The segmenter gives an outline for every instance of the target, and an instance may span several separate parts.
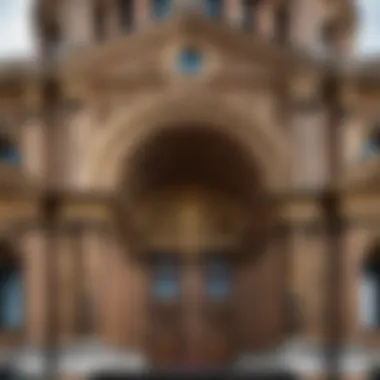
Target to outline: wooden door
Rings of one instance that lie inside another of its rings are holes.
[[[202,368],[218,368],[229,364],[234,349],[231,313],[231,293],[232,269],[229,262],[222,257],[212,256],[201,260],[196,264],[192,263],[179,266],[175,259],[166,259],[162,257],[152,265],[151,279],[150,330],[148,335],[149,353],[151,364],[157,368],[184,368],[190,370]]]
[[[222,367],[229,364],[234,351],[232,313],[231,307],[232,283],[232,269],[231,264],[227,257],[220,255],[214,255],[206,257],[203,266],[203,332],[203,355],[204,365],[208,367]]]
[[[167,368],[176,367],[182,360],[183,354],[184,338],[181,323],[181,296],[180,277],[178,255],[172,254],[157,254],[153,259],[151,267],[150,306],[150,314],[151,318],[148,335],[148,353],[152,365],[158,368]]]

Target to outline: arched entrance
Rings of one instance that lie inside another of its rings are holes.
[[[134,153],[123,177],[122,192],[123,201],[128,203],[132,222],[139,238],[139,250],[135,252],[145,269],[148,279],[147,296],[148,300],[146,313],[148,322],[144,348],[152,364],[157,367],[218,367],[230,364],[243,349],[261,348],[276,344],[281,337],[281,323],[266,317],[275,313],[284,287],[273,281],[277,274],[270,270],[277,265],[275,256],[271,254],[264,271],[259,268],[253,284],[250,269],[256,270],[260,264],[258,258],[263,251],[257,248],[264,240],[271,225],[269,206],[263,186],[262,174],[241,145],[213,126],[185,124],[181,128],[168,126],[153,133]],[[257,309],[264,290],[259,287],[267,288],[270,302]],[[251,319],[252,310],[257,322],[254,328],[249,327],[256,321]]]

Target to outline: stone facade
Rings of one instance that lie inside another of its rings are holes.
[[[78,194],[105,193],[113,197],[112,207],[95,205],[88,200],[60,208],[58,232],[52,240],[48,227],[32,221],[41,212],[29,203],[6,199],[1,219],[4,239],[10,239],[20,257],[25,287],[25,322],[21,333],[0,333],[0,342],[20,353],[19,368],[31,372],[41,359],[41,349],[46,345],[49,303],[55,303],[57,321],[55,325],[64,374],[89,374],[94,368],[116,366],[139,369],[154,361],[157,352],[150,342],[161,342],[154,327],[159,320],[171,326],[164,335],[184,338],[178,345],[186,348],[188,356],[207,365],[221,353],[215,351],[227,338],[229,357],[249,369],[263,365],[289,367],[307,377],[322,376],[320,347],[326,340],[326,321],[328,246],[326,231],[320,226],[323,216],[317,202],[293,208],[279,207],[271,195],[286,191],[316,190],[335,185],[343,189],[373,186],[380,169],[380,155],[361,160],[361,149],[377,118],[378,77],[371,65],[351,65],[351,44],[354,36],[353,11],[347,1],[297,0],[284,9],[288,2],[264,0],[249,8],[243,0],[224,0],[220,19],[215,20],[202,16],[202,7],[187,8],[184,2],[175,2],[168,17],[160,19],[147,0],[126,1],[122,11],[116,1],[101,1],[103,21],[94,16],[95,0],[40,1],[36,11],[40,35],[40,54],[50,71],[29,64],[3,69],[0,79],[1,116],[5,133],[16,141],[21,153],[21,165],[15,169],[4,163],[4,185],[27,189],[38,197],[47,186]],[[380,209],[376,198],[357,199],[340,198],[342,214],[353,222],[343,226],[341,268],[343,345],[350,350],[343,371],[348,378],[359,378],[376,363],[378,333],[371,334],[371,354],[362,354],[368,345],[368,335],[359,322],[358,303],[361,269],[369,248],[378,235],[376,225],[357,224],[358,217],[371,217]],[[174,252],[181,263],[182,299],[170,309],[151,301],[152,256],[161,252]],[[228,318],[204,296],[203,259],[208,252],[226,252],[233,268],[233,297],[222,307],[228,311]],[[178,57],[189,48],[200,62],[191,75],[183,71]],[[52,300],[48,281],[48,256],[54,249],[56,293]],[[339,151],[331,150],[331,129],[337,130]],[[120,22],[122,12],[132,12],[131,25]],[[19,220],[29,220],[27,229],[17,229]],[[242,28],[247,12],[251,12],[250,22],[243,32]],[[205,354],[206,341],[214,342]],[[330,58],[342,63],[337,68]]]

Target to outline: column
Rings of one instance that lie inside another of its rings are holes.
[[[44,177],[44,159],[45,161],[43,145],[44,141],[42,119],[35,113],[29,116],[21,129],[21,146],[22,164],[28,174],[36,180],[41,181]]]
[[[147,269],[142,259],[134,258],[132,261],[130,276],[130,298],[128,305],[131,314],[129,317],[131,321],[129,328],[131,329],[130,339],[131,347],[139,352],[143,352],[147,342],[145,333],[148,331],[148,292],[149,286]]]
[[[93,42],[94,36],[94,23],[93,0],[64,0],[62,10],[60,17],[61,24],[63,28],[64,39],[68,48],[77,48]]]
[[[306,225],[293,228],[291,236],[291,246],[293,261],[293,273],[291,287],[291,292],[298,305],[301,319],[301,323],[297,332],[305,339],[314,342],[320,342],[325,334],[324,325],[324,302],[326,294],[320,285],[325,282],[326,264],[326,259],[324,252],[326,244],[323,238],[323,234],[320,228],[312,227]]]
[[[27,341],[31,346],[41,348],[44,343],[45,334],[46,314],[47,285],[45,273],[46,269],[46,261],[45,256],[47,255],[46,244],[46,235],[39,229],[35,228],[26,232],[21,239],[21,248],[24,256],[26,281],[25,292],[25,298],[27,302],[26,313],[26,329]]]
[[[292,125],[292,132],[293,154],[292,161],[293,183],[295,187],[307,189],[316,188],[324,186],[329,178],[327,158],[327,115],[322,100],[315,89],[319,88],[320,79],[306,76],[304,77],[294,78],[293,87]]]
[[[227,21],[230,25],[236,26],[240,26],[241,24],[243,7],[242,6],[242,0],[225,0],[225,5],[224,9],[225,13],[225,17]]]
[[[83,266],[84,266],[83,281],[83,285],[89,296],[91,298],[89,314],[91,315],[93,335],[108,343],[111,334],[112,326],[109,320],[109,301],[112,296],[109,287],[109,283],[113,276],[112,269],[109,264],[110,260],[109,251],[105,237],[104,231],[89,226],[84,228],[82,238]]]
[[[149,22],[151,17],[150,13],[149,0],[134,0],[134,7],[135,13],[134,13],[136,29],[142,29]]]
[[[110,269],[108,279],[109,283],[108,286],[109,292],[108,311],[109,317],[108,315],[110,325],[109,336],[111,342],[117,346],[122,346],[125,342],[125,338],[128,322],[125,318],[125,308],[127,292],[124,286],[125,278],[126,261],[124,255],[121,244],[113,233],[108,239],[109,249],[106,254],[109,256],[109,267]]]
[[[257,25],[257,29],[258,34],[264,37],[269,39],[273,37],[275,32],[276,25],[275,24],[275,16],[276,8],[273,2],[269,1],[264,1],[258,6],[257,11],[256,19]]]
[[[323,3],[317,0],[304,1],[302,0],[294,0],[292,5],[293,15],[289,24],[291,28],[290,33],[290,42],[295,45],[305,49],[312,50],[320,46],[321,36],[320,37],[322,23],[324,14],[323,9]]]
[[[68,233],[64,233],[59,239],[58,244],[57,255],[59,275],[59,327],[61,340],[65,342],[71,342],[76,336],[77,332],[77,313],[78,307],[77,300],[78,296],[77,277],[76,257],[78,253],[75,250],[73,245],[72,236]]]

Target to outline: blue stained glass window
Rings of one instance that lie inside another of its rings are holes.
[[[189,75],[193,75],[197,73],[201,69],[202,65],[202,54],[198,50],[191,48],[185,48],[179,53],[178,60],[178,66],[182,74]]]
[[[0,271],[0,327],[7,330],[16,330],[20,328],[23,322],[23,313],[22,284],[21,271],[17,269],[2,268]]]
[[[205,0],[205,12],[208,17],[216,19],[220,19],[222,16],[222,0]]]
[[[172,3],[171,0],[151,0],[151,5],[153,16],[158,19],[164,19],[170,16]]]
[[[231,291],[230,274],[228,262],[222,258],[210,258],[206,265],[206,290],[207,296],[215,300],[224,300],[229,297]]]
[[[156,300],[172,300],[177,298],[179,294],[179,277],[178,266],[177,262],[173,258],[167,257],[160,257],[154,265],[153,270],[153,290],[152,288],[153,295]]]

